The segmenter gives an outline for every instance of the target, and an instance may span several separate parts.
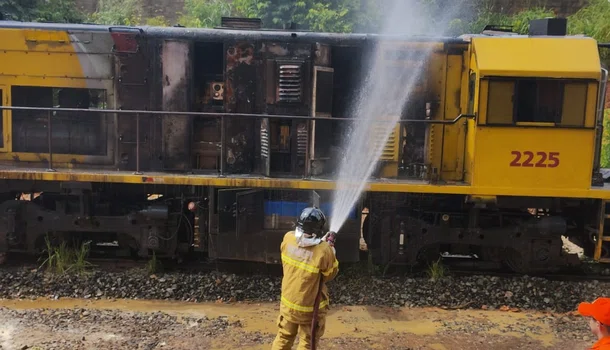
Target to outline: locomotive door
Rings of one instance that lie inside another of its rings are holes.
[[[216,207],[218,215],[218,234],[227,234],[234,233],[236,229],[236,201],[237,193],[245,189],[218,189],[217,205]]]
[[[260,122],[260,160],[261,158],[260,167],[260,171],[262,175],[266,176],[270,176],[270,159],[271,155],[270,144],[270,131],[269,118],[262,118]]]
[[[0,121],[0,152],[6,152],[10,151],[9,145],[10,145],[9,139],[10,131],[10,120],[11,110],[1,110],[0,113],[1,118]],[[4,106],[10,106],[10,99],[9,90],[5,85],[0,85],[0,103]]]
[[[264,216],[264,202],[263,190],[252,190],[251,189],[223,189],[218,191],[218,234],[210,234],[210,257],[221,259],[266,262],[266,238],[263,232]]]
[[[264,199],[262,190],[252,190],[238,193],[236,197],[236,217],[237,225],[236,229],[237,237],[242,238],[259,233],[262,231],[264,223]]]

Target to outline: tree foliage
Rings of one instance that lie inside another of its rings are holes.
[[[37,0],[0,0],[0,12],[4,15],[6,19],[17,20],[33,20],[32,15],[37,4]]]
[[[146,19],[146,25],[151,26],[161,27],[165,27],[170,26],[170,24],[167,19],[163,16],[160,15],[158,16]]]
[[[61,23],[82,23],[85,19],[85,15],[76,8],[75,0],[43,0],[37,9],[37,20],[39,21]]]
[[[243,16],[260,18],[266,28],[282,28],[292,23],[296,23],[302,28],[315,31],[330,32],[358,32],[375,30],[379,24],[379,1],[371,0],[329,0],[325,1],[307,0],[233,0],[236,13]]]
[[[142,5],[140,0],[99,0],[98,7],[95,13],[91,14],[90,19],[93,23],[111,25],[124,25],[129,26],[142,24],[143,17],[142,14]]]
[[[231,16],[233,11],[231,3],[225,0],[185,0],[184,13],[179,19],[179,23],[187,27],[215,27],[220,25],[222,16]]]
[[[77,23],[82,22],[85,18],[84,14],[77,9],[74,0],[0,0],[0,13],[10,20],[25,21],[33,21],[63,23]]]

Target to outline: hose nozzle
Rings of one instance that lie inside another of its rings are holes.
[[[334,246],[335,244],[335,240],[336,232],[332,231],[328,231],[324,237],[323,238],[329,245]]]

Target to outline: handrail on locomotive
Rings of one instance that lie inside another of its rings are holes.
[[[142,174],[140,167],[140,117],[143,115],[165,115],[169,114],[183,116],[196,116],[206,118],[215,118],[220,120],[221,129],[220,146],[221,160],[219,172],[219,176],[224,176],[226,163],[225,152],[226,135],[225,130],[225,118],[229,117],[251,117],[257,119],[261,118],[280,119],[311,120],[313,117],[305,116],[273,115],[249,113],[225,113],[203,112],[165,111],[143,110],[119,110],[91,108],[92,109],[72,108],[42,107],[10,106],[4,106],[0,105],[0,110],[42,111],[47,112],[47,117],[46,124],[48,132],[48,166],[46,170],[54,173],[53,160],[52,121],[53,114],[57,112],[64,112],[81,113],[94,115],[101,114],[122,114],[136,117],[136,169],[134,174],[138,175]],[[475,118],[475,114],[460,114],[452,120],[412,119],[399,119],[397,124],[415,123],[445,125],[452,125],[463,119],[470,119]],[[349,121],[357,121],[359,118],[347,118],[315,117],[316,120]],[[375,124],[386,123],[382,120],[375,120]]]

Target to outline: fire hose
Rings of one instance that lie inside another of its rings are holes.
[[[320,301],[324,284],[324,277],[322,273],[320,273],[320,280],[316,297],[314,303],[312,319],[311,324],[311,350],[316,350],[316,335],[319,322],[318,321],[318,316]],[[330,231],[321,239],[326,241],[332,247],[334,247],[335,239],[335,232]]]

